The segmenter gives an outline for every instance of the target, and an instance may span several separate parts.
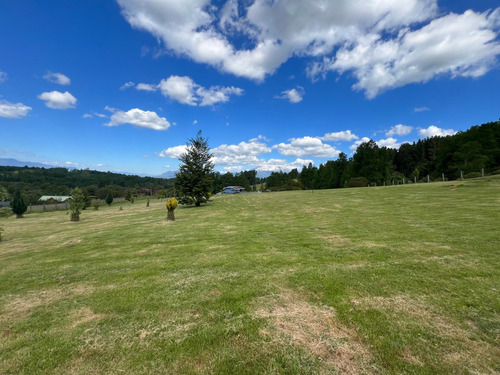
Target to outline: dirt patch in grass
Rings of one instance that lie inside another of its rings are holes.
[[[373,374],[378,372],[373,362],[371,355],[354,330],[342,325],[337,318],[334,308],[314,305],[306,301],[299,295],[292,291],[283,291],[282,293],[261,298],[257,301],[259,307],[255,312],[255,317],[268,319],[272,324],[273,329],[261,331],[263,335],[271,336],[271,339],[280,343],[289,343],[301,347],[314,357],[318,358],[325,372],[335,371],[341,374]]]
[[[480,369],[485,374],[496,373],[489,365],[493,358],[500,358],[500,348],[496,348],[491,344],[480,339],[469,324],[463,327],[460,323],[453,321],[426,301],[424,297],[401,295],[390,297],[369,297],[353,300],[353,304],[363,309],[369,308],[383,311],[389,316],[390,320],[400,325],[401,329],[405,329],[408,320],[415,320],[421,326],[438,336],[438,340],[452,344],[442,346],[435,343],[428,343],[436,346],[440,358],[454,368]],[[415,355],[406,348],[400,356],[411,364],[421,365],[423,359]]]
[[[45,305],[49,305],[63,299],[81,295],[85,295],[89,294],[93,291],[93,287],[83,284],[68,288],[54,288],[31,292],[23,296],[6,296],[3,312],[0,318],[0,322],[5,321],[22,321],[36,308]]]

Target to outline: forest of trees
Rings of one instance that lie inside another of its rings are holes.
[[[336,160],[328,161],[318,166],[308,165],[299,170],[295,168],[289,172],[274,172],[266,178],[258,178],[255,170],[241,172],[236,174],[215,172],[211,174],[213,186],[212,193],[220,192],[226,186],[236,185],[244,187],[248,191],[256,190],[257,185],[269,190],[322,189],[390,184],[405,181],[427,181],[427,175],[432,180],[440,179],[443,173],[448,180],[459,179],[462,171],[466,178],[480,176],[482,168],[487,173],[500,173],[500,121],[471,127],[469,130],[445,137],[438,136],[417,141],[411,144],[405,143],[397,150],[378,146],[373,140],[360,145],[351,158],[342,152]],[[111,189],[115,197],[127,197],[134,194],[148,192],[169,196],[175,196],[174,179],[144,177],[89,170],[69,170],[64,168],[8,167],[0,166],[0,188],[11,197],[17,189],[21,190],[28,203],[34,203],[43,195],[69,195],[73,188],[80,187],[87,196],[104,199]]]

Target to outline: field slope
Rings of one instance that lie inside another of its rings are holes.
[[[144,201],[83,212],[80,223],[71,222],[65,212],[26,215],[24,219],[0,219],[4,239],[0,244],[0,374],[416,374],[495,374],[500,372],[500,296],[500,177],[474,180],[388,187],[216,196],[211,204],[198,208],[178,207],[175,222],[166,222],[164,202],[154,200],[148,209]]]

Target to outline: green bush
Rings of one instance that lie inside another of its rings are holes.
[[[0,217],[10,217],[13,213],[11,208],[9,207],[3,207],[1,208],[0,209]]]
[[[367,187],[369,183],[368,179],[367,179],[364,177],[355,177],[348,180],[348,187]]]

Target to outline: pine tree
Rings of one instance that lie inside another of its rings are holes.
[[[27,206],[22,195],[20,190],[17,190],[14,194],[13,201],[11,202],[12,212],[16,214],[17,218],[22,218],[22,216],[27,210]]]
[[[107,195],[105,199],[106,204],[109,206],[112,204],[113,200],[113,195],[111,190],[109,190]]]
[[[81,189],[77,187],[72,192],[72,197],[70,203],[71,216],[70,219],[72,221],[79,221],[79,216],[81,211],[85,206],[85,196]]]
[[[176,175],[175,187],[177,195],[181,204],[193,204],[198,207],[203,203],[208,203],[213,181],[211,174],[214,166],[211,161],[212,155],[209,153],[208,140],[202,137],[202,133],[200,130],[195,139],[191,138],[188,143],[186,152],[179,159],[183,164],[180,165],[180,170]]]

